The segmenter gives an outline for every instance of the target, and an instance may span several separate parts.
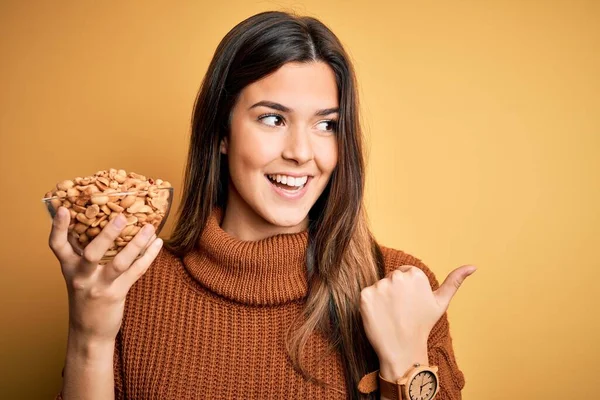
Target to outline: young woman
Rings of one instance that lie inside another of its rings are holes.
[[[50,245],[60,262],[68,289],[70,322],[62,399],[216,399],[225,398],[258,399],[302,398],[351,399],[396,396],[377,391],[377,383],[394,382],[415,368],[414,364],[437,367],[438,385],[424,374],[410,389],[410,399],[428,400],[437,392],[437,399],[460,399],[465,380],[455,361],[446,313],[451,298],[474,266],[462,266],[451,273],[441,287],[432,272],[418,259],[409,254],[377,245],[368,228],[363,204],[364,170],[355,75],[349,59],[337,37],[317,19],[269,11],[251,17],[234,27],[219,44],[197,98],[193,115],[191,140],[181,203],[174,232],[164,247],[148,225],[105,267],[97,263],[123,227],[123,219],[115,218],[88,246],[83,257],[77,257],[67,241],[68,213],[60,208],[50,235]],[[138,261],[133,260],[150,241],[150,247]]]

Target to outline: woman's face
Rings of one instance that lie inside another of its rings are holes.
[[[338,115],[338,95],[335,76],[331,68],[324,62],[288,63],[270,75],[245,87],[241,92],[233,109],[230,134],[221,144],[221,152],[227,154],[230,177],[226,219],[230,216],[240,223],[251,224],[262,231],[297,232],[307,228],[309,211],[324,190],[337,163],[338,155],[336,133]]]

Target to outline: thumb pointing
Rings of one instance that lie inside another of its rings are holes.
[[[465,265],[456,269],[451,272],[440,286],[434,293],[435,296],[439,304],[443,306],[445,311],[449,306],[450,302],[466,278],[475,272],[477,268],[471,265]]]

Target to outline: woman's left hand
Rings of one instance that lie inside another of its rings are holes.
[[[466,265],[453,270],[436,291],[432,291],[429,280],[423,271],[417,267],[405,265],[391,272],[383,279],[361,291],[360,311],[366,335],[379,358],[382,376],[391,379],[398,379],[416,361],[427,365],[427,342],[429,335],[435,324],[447,310],[451,300],[464,280],[476,270],[474,266]]]

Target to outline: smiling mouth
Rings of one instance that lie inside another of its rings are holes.
[[[281,175],[265,175],[271,184],[279,188],[288,192],[293,193],[297,192],[304,188],[309,178],[308,176],[298,177],[293,177]]]

